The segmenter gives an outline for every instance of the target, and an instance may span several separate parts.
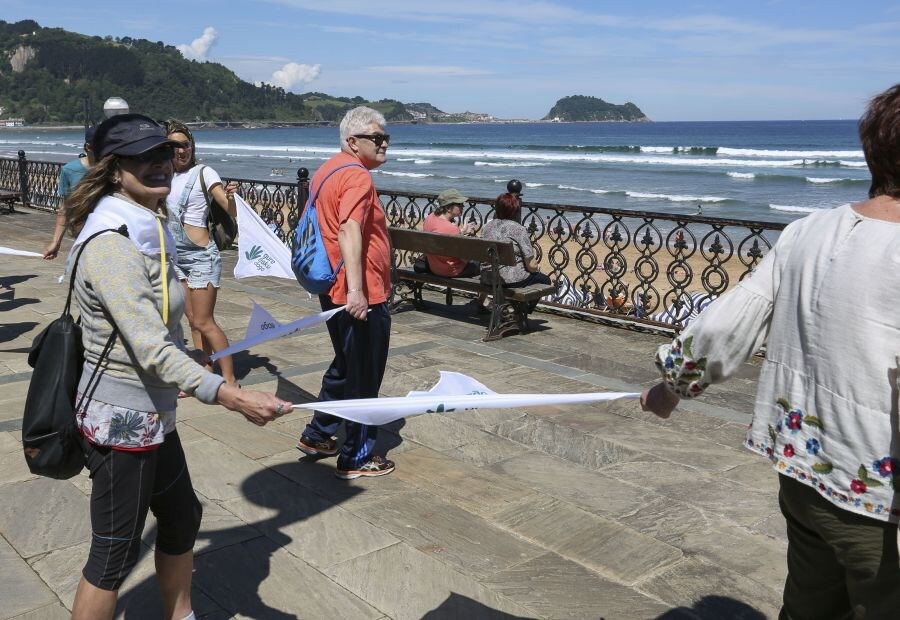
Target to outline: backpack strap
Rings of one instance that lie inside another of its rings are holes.
[[[328,173],[320,183],[318,188],[313,195],[312,193],[307,203],[307,209],[311,204],[314,207],[320,191],[325,183],[333,174],[342,169],[350,167],[358,167],[365,170],[365,167],[360,164],[354,163],[349,163],[337,167]],[[342,256],[334,270],[334,273],[337,274],[343,266],[344,261]]]
[[[76,274],[78,264],[81,255],[88,243],[96,237],[109,232],[115,232],[127,238],[129,236],[127,226],[124,224],[117,228],[110,228],[101,230],[89,236],[80,246],[71,269],[69,288],[63,314],[66,314],[70,312],[71,301]]]
[[[79,410],[90,393],[95,389],[99,379],[97,379],[98,372],[101,365],[108,355],[118,334],[118,330],[114,322],[112,325],[112,331],[103,349],[92,374],[82,395],[76,405],[75,411]],[[70,310],[71,300],[76,275],[77,267],[81,254],[89,242],[97,236],[110,232],[116,232],[128,238],[128,233],[127,226],[123,224],[118,228],[110,228],[99,231],[89,236],[80,246],[74,262],[72,266],[69,288],[66,304],[63,311],[63,315],[68,314]]]
[[[184,222],[184,213],[185,213],[190,194],[197,180],[199,175],[201,179],[201,187],[203,187],[202,170],[205,166],[203,165],[196,165],[191,171],[180,196],[177,203],[177,207],[178,211],[175,215],[178,222],[183,226]],[[204,196],[206,196],[205,188],[204,190]]]

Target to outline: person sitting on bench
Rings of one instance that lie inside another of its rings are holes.
[[[463,234],[469,236],[475,234],[476,222],[468,222],[459,227],[454,222],[456,218],[461,218],[463,206],[468,199],[455,189],[448,189],[437,196],[437,205],[433,213],[426,217],[423,228],[425,232],[438,233],[453,235]],[[475,261],[466,261],[455,257],[426,254],[428,265],[431,272],[436,275],[446,277],[471,277],[478,276],[480,272],[480,264]]]
[[[526,287],[535,284],[552,284],[548,275],[541,273],[528,232],[520,222],[521,201],[516,194],[506,193],[499,195],[495,203],[495,218],[485,224],[482,235],[484,239],[514,243],[517,264],[513,266],[500,266],[500,274],[505,287],[512,288]]]

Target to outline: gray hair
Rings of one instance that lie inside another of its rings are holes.
[[[385,128],[386,121],[383,115],[376,110],[363,106],[358,106],[348,111],[345,115],[340,124],[340,139],[342,147],[350,136],[367,132],[370,124],[376,124]]]

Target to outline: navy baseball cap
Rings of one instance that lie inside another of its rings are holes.
[[[91,125],[85,129],[84,139],[84,143],[87,144],[93,145],[93,140],[97,129],[97,125]]]
[[[168,139],[164,128],[154,120],[149,117],[139,114],[121,114],[110,117],[97,126],[92,144],[95,155],[99,160],[110,154],[125,156],[136,156],[164,145],[181,146],[180,142]]]

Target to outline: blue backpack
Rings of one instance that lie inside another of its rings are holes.
[[[311,294],[326,294],[334,284],[337,274],[343,265],[343,259],[333,268],[327,253],[322,236],[316,211],[316,201],[320,190],[329,177],[340,169],[352,166],[366,169],[358,164],[346,164],[336,168],[324,177],[315,193],[310,195],[294,234],[294,247],[291,261],[292,269],[299,283]]]

